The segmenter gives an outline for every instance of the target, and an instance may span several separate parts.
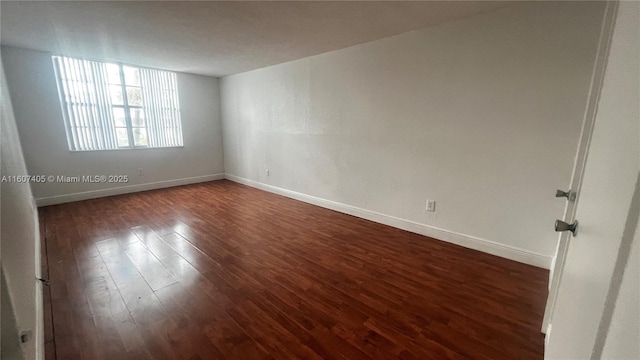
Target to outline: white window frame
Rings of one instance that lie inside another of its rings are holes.
[[[176,73],[172,72],[126,64],[118,62],[93,60],[55,55],[52,57],[68,142],[70,151],[98,151],[167,148],[183,148],[182,124]],[[127,135],[127,146],[120,144],[117,135],[117,129],[125,128],[116,124],[114,113],[115,108],[123,109]],[[139,84],[126,84],[125,67],[134,69],[139,72]],[[127,87],[135,87],[140,89],[141,105],[130,104]],[[131,117],[131,109],[142,109],[144,116],[144,126],[134,126]],[[106,71],[106,66],[118,66],[120,85],[110,81]],[[134,129],[144,128],[146,133],[146,145],[135,144]],[[112,103],[110,88],[119,85],[122,96],[122,104]]]

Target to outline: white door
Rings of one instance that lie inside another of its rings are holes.
[[[616,11],[616,3],[608,2],[601,26],[601,33],[592,76],[589,95],[586,108],[578,147],[574,163],[571,181],[567,189],[558,189],[558,191],[564,191],[568,196],[562,197],[556,194],[558,201],[566,201],[565,211],[562,219],[565,223],[572,224],[575,220],[577,194],[581,186],[584,173],[584,169],[596,114],[609,51]],[[550,271],[549,292],[541,331],[546,334],[555,306],[559,284],[565,260],[571,234],[570,232],[559,232],[558,243],[555,255],[552,262]]]
[[[622,2],[608,4],[590,99],[590,109],[587,114],[574,174],[575,187],[579,190],[575,205],[568,205],[565,221],[578,220],[577,236],[562,235],[552,279],[545,322],[549,324],[545,354],[546,359],[582,359],[599,358],[606,335],[617,292],[615,278],[620,277],[621,265],[626,263],[633,232],[625,231],[625,227],[636,229],[639,214],[634,209],[640,205],[638,178],[640,163],[640,2]],[[606,50],[610,44],[608,57]],[[611,33],[611,42],[607,41]]]

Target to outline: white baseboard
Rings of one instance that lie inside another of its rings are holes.
[[[329,209],[379,223],[433,238],[508,259],[542,268],[549,269],[552,258],[548,256],[473,236],[459,233],[376,212],[289,190],[228,174],[224,174],[226,179],[256,188]]]
[[[144,191],[164,188],[190,184],[224,179],[226,174],[216,174],[193,177],[147,183],[111,188],[88,191],[41,198],[36,199],[37,206],[45,206],[97,198],[124,194],[129,193]]]

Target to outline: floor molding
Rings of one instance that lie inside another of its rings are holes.
[[[401,229],[465,247],[541,268],[549,269],[552,257],[502,244],[489,240],[407,220],[349,205],[309,195],[266,184],[229,174],[225,174],[225,179],[280,195],[350,215]]]
[[[49,197],[37,198],[36,203],[38,207],[65,203],[123,194],[151,190],[164,188],[191,184],[216,180],[220,180],[226,178],[224,173],[215,174],[177,179],[162,181],[138,184],[111,188],[87,191]]]

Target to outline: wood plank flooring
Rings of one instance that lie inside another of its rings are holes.
[[[546,293],[547,271],[421,236],[223,180],[219,181],[39,208],[43,238],[43,275],[51,280],[45,289],[46,359],[469,359],[543,359],[543,336],[540,332]]]

